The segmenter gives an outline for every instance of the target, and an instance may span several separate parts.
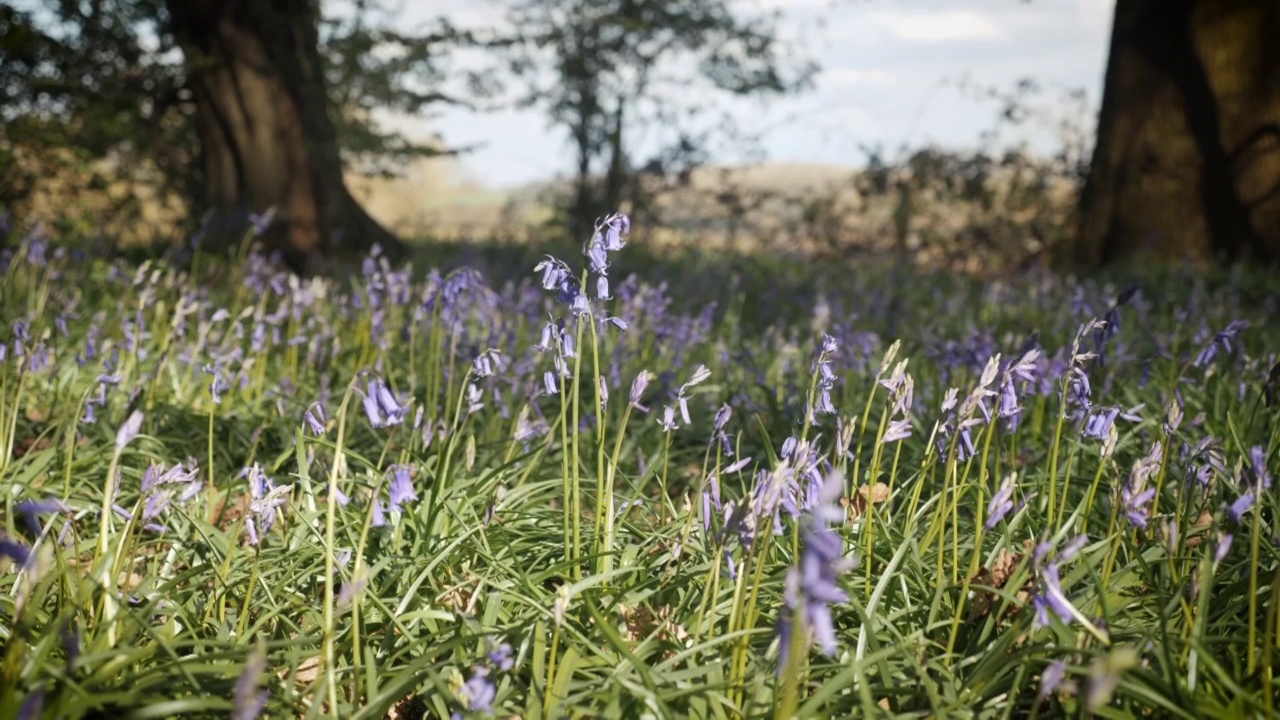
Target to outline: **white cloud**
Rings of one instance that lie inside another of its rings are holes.
[[[875,87],[885,87],[894,83],[895,78],[894,74],[886,70],[851,67],[836,67],[824,71],[819,77],[819,82],[824,85],[846,87],[854,86]]]
[[[986,14],[968,10],[954,11],[933,11],[877,12],[870,15],[869,19],[896,39],[908,42],[923,43],[938,43],[1001,39],[1005,37],[1004,30],[994,21],[994,14]]]

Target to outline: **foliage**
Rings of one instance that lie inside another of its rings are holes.
[[[766,97],[805,89],[817,67],[794,56],[798,51],[779,38],[775,28],[779,13],[756,16],[743,13],[724,0],[512,0],[505,23],[513,29],[504,51],[515,80],[523,82],[514,97],[518,106],[544,109],[550,125],[566,132],[574,153],[573,187],[563,202],[579,233],[586,233],[594,219],[627,200],[638,215],[651,203],[652,179],[677,178],[705,161],[709,144],[735,132],[728,116],[715,115],[714,95]],[[640,135],[653,147],[642,150]]]
[[[1136,289],[1114,279],[1033,278],[981,284],[954,277],[903,278],[877,267],[808,266],[779,259],[659,262],[622,243],[623,219],[612,217],[578,263],[487,260],[487,273],[395,270],[375,254],[349,281],[299,280],[258,254],[233,264],[197,252],[190,274],[154,260],[141,266],[79,255],[35,230],[3,260],[0,380],[0,631],[5,639],[0,713],[142,716],[284,715],[381,717],[387,714],[565,716],[1055,716],[1093,711],[1112,717],[1270,715],[1280,563],[1275,553],[1278,366],[1275,286],[1243,270],[1210,278],[1149,269]]]
[[[0,135],[0,167],[6,170],[0,183],[0,207],[12,208],[29,197],[39,182],[49,187],[51,177],[88,173],[99,186],[122,180],[155,187],[161,195],[190,203],[204,196],[200,151],[192,94],[187,87],[182,54],[170,30],[166,4],[158,0],[110,0],[88,3],[60,0],[44,8],[0,7],[0,91],[6,98]],[[363,1],[345,15],[327,3],[334,12],[322,19],[321,36],[331,105],[341,150],[353,171],[382,175],[398,172],[409,160],[451,151],[440,142],[420,143],[379,123],[373,109],[422,113],[441,103],[461,103],[472,97],[483,97],[484,79],[463,71],[447,77],[443,58],[448,49],[474,40],[444,23],[418,32],[396,27],[394,17],[378,3]],[[452,90],[447,80],[466,85],[466,96]],[[111,214],[118,215],[127,208],[115,207]]]

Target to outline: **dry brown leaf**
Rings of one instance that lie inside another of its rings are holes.
[[[288,679],[292,670],[296,684],[304,686],[312,684],[318,677],[321,664],[319,656],[314,656],[303,660],[294,672],[291,668],[284,668],[276,675],[283,681]]]
[[[385,716],[386,720],[423,720],[426,716],[427,708],[425,702],[420,697],[411,695],[403,698],[393,705]]]
[[[998,555],[990,568],[983,568],[969,580],[971,585],[979,585],[1000,590],[1004,588],[1025,558],[1025,554],[1003,549]],[[974,588],[974,597],[968,615],[970,621],[977,620],[988,615],[1000,596],[996,593],[980,588]],[[1026,586],[1018,593],[1021,599],[1027,592],[1028,588]]]
[[[889,486],[882,482],[877,482],[870,486],[864,485],[859,487],[853,499],[842,498],[841,502],[847,509],[850,521],[857,519],[865,510],[868,505],[882,503],[889,499]]]

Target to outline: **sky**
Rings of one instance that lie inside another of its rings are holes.
[[[740,0],[732,5],[745,13],[781,10],[778,35],[797,41],[821,68],[810,91],[780,99],[735,101],[727,108],[741,128],[760,137],[764,157],[772,162],[858,166],[866,159],[862,148],[880,146],[890,153],[903,146],[977,147],[981,133],[995,126],[999,104],[979,98],[978,86],[1011,91],[1020,78],[1033,77],[1043,90],[1035,105],[1044,109],[1044,116],[1000,137],[1005,142],[1025,142],[1036,152],[1051,153],[1060,146],[1059,120],[1071,120],[1091,133],[1101,92],[1114,0]],[[510,187],[567,173],[571,164],[566,138],[534,110],[477,113],[459,109],[438,111],[428,120],[394,118],[393,122],[411,134],[435,132],[450,146],[479,146],[459,162],[464,179],[491,187]],[[499,0],[405,0],[399,21],[410,27],[442,16],[461,26],[492,25],[502,14]],[[1065,91],[1078,88],[1086,93],[1083,107],[1059,102]],[[744,160],[722,152],[711,161],[730,165]]]

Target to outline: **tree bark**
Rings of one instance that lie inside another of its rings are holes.
[[[1280,4],[1272,0],[1117,0],[1094,157],[1082,197],[1076,260],[1089,264],[1152,258],[1195,261],[1248,259],[1269,262],[1280,260],[1280,42]]]
[[[265,236],[268,246],[282,251],[290,265],[313,271],[328,257],[362,251],[377,243],[393,253],[402,250],[400,242],[367,214],[346,187],[319,51],[317,0],[167,0],[174,33],[185,54],[204,159],[207,201],[216,212],[262,212],[274,207],[277,220]]]

